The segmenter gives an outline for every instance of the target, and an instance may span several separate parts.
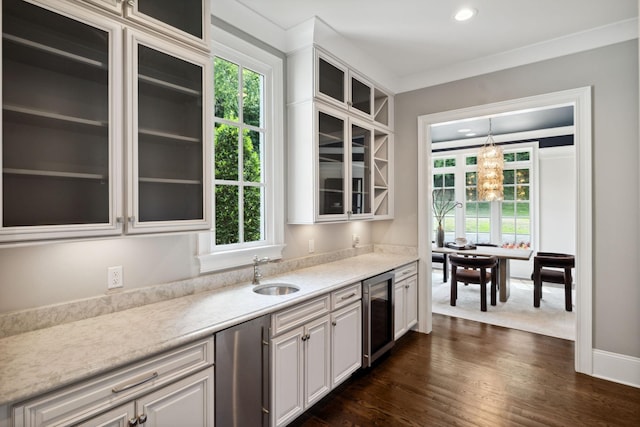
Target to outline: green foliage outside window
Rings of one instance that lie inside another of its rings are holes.
[[[215,219],[215,240],[217,245],[249,242],[262,240],[262,209],[263,190],[262,181],[261,132],[242,128],[241,139],[238,113],[242,107],[244,125],[259,127],[262,121],[262,75],[242,68],[243,88],[240,92],[240,69],[238,65],[220,58],[214,58],[215,117],[239,124],[237,126],[219,122],[215,124],[214,141]],[[240,231],[240,212],[243,212],[242,237]],[[242,152],[242,172],[239,171],[240,148]],[[233,182],[218,182],[221,180]]]

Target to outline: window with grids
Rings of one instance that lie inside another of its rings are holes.
[[[464,215],[465,219],[464,224],[465,229],[464,234],[467,241],[475,243],[489,243],[491,240],[491,233],[492,229],[491,224],[492,215],[491,202],[482,201],[478,200],[477,183],[477,155],[465,155],[465,176]]]
[[[214,58],[214,88],[215,102],[214,125],[214,229],[216,245],[231,245],[264,240],[265,184],[263,171],[264,159],[265,130],[263,117],[264,105],[263,92],[264,76],[238,63],[219,57]]]
[[[504,154],[504,200],[501,205],[501,241],[503,247],[514,248],[531,248],[531,182],[530,177],[531,173],[531,152],[527,150],[507,153]]]
[[[433,165],[433,188],[436,192],[447,200],[456,200],[455,187],[456,180],[455,177],[456,157],[446,157],[444,158],[434,158]],[[455,209],[446,214],[444,218],[443,225],[445,233],[445,241],[454,241],[456,230]],[[433,236],[436,236],[436,232],[438,225],[438,219],[433,215]]]

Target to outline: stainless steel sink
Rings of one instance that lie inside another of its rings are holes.
[[[301,289],[297,286],[286,283],[264,283],[266,284],[259,285],[254,288],[253,291],[259,294],[268,295],[285,295],[289,294],[294,293]]]

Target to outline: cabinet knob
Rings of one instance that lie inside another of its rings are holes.
[[[336,320],[332,321],[332,325],[334,326],[337,326],[337,322],[335,321]]]
[[[129,6],[133,7],[135,5],[135,1],[133,0],[128,0],[127,3]]]
[[[128,424],[131,427],[136,426],[138,422],[138,418],[136,417],[129,419]]]
[[[144,424],[147,420],[147,415],[145,414],[143,414],[138,417],[139,424]]]
[[[405,288],[409,289],[407,288],[411,287],[409,285],[405,285]]]

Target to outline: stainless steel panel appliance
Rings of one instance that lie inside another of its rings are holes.
[[[227,427],[270,426],[270,421],[268,409],[270,405],[269,386],[269,338],[270,316],[267,315],[216,333],[215,338],[215,425]]]
[[[388,272],[363,281],[363,367],[370,367],[372,363],[390,349],[394,344],[394,276],[393,272]]]

